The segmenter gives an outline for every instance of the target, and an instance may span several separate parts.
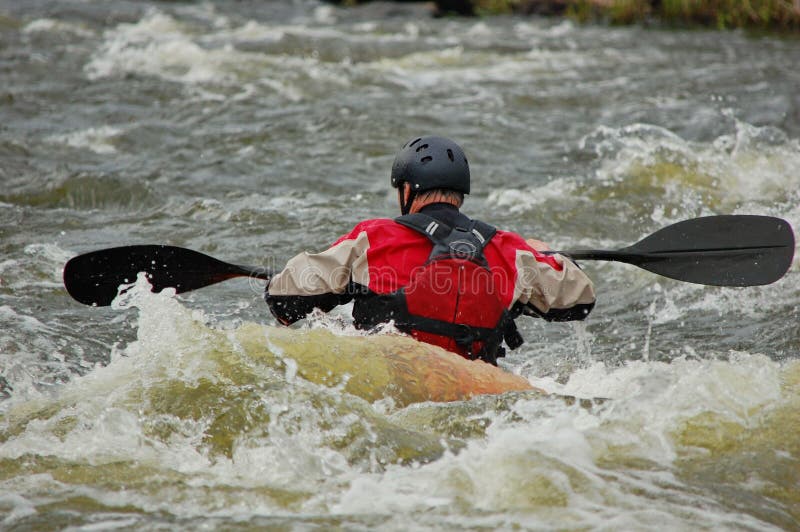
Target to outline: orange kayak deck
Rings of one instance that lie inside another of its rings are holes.
[[[402,335],[341,336],[324,329],[302,329],[280,328],[247,323],[233,332],[235,340],[249,357],[258,362],[284,369],[290,377],[296,375],[316,384],[337,387],[371,402],[391,397],[398,406],[427,401],[445,402],[464,400],[478,395],[503,393],[513,391],[542,391],[534,387],[524,378],[484,362],[467,360],[458,355]]]

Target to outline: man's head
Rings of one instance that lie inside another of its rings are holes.
[[[398,188],[402,214],[410,212],[413,201],[422,194],[427,194],[433,197],[443,197],[453,199],[458,199],[457,206],[463,201],[463,194],[470,193],[470,174],[468,162],[462,149],[453,141],[444,137],[427,136],[417,137],[406,143],[397,155],[392,166],[391,183],[393,187]],[[446,202],[456,204],[454,200]]]

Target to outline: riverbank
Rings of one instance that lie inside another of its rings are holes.
[[[800,32],[800,0],[712,0],[708,1],[690,0],[436,0],[430,3],[433,11],[439,16],[454,15],[479,16],[485,15],[516,14],[550,16],[565,16],[581,22],[603,22],[616,25],[623,25],[640,23],[669,25],[682,27],[693,26],[727,29],[741,28],[788,32]],[[333,0],[332,3],[350,5],[366,3],[362,0]]]

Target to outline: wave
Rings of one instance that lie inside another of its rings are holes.
[[[58,182],[49,184],[42,190],[41,184],[34,190],[28,190],[28,186],[15,192],[0,194],[0,200],[9,204],[48,208],[99,209],[136,206],[138,208],[154,204],[155,198],[147,182],[125,180],[109,176],[79,173],[62,178]]]
[[[45,495],[65,508],[90,505],[92,513],[108,518],[121,507],[133,521],[160,515],[182,520],[215,516],[246,521],[277,513],[298,524],[309,514],[402,526],[435,526],[443,520],[463,526],[552,526],[569,522],[578,527],[596,527],[612,522],[626,528],[647,528],[657,521],[673,527],[785,527],[797,522],[797,484],[788,472],[799,457],[800,362],[780,363],[758,354],[736,353],[724,359],[678,359],[671,363],[638,361],[615,367],[596,362],[574,372],[564,384],[542,377],[532,383],[556,395],[525,391],[438,403],[419,393],[420,379],[437,373],[400,365],[400,375],[412,384],[400,385],[389,361],[402,352],[429,362],[432,348],[393,334],[373,336],[337,328],[280,329],[249,323],[219,327],[204,313],[187,309],[167,291],[152,295],[141,282],[115,302],[117,310],[135,309],[136,340],[113,348],[110,362],[47,393],[18,393],[0,404],[0,482],[9,496],[0,501],[8,516],[4,524],[22,526],[54,511],[37,502]],[[605,402],[581,404],[563,400],[560,394],[608,398]]]

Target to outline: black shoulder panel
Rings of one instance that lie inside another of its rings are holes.
[[[475,220],[470,220],[469,227],[452,227],[430,216],[420,213],[415,213],[395,218],[396,222],[427,236],[433,244],[433,249],[429,257],[429,261],[451,258],[469,260],[482,266],[489,267],[482,251],[496,233],[496,229],[488,224]]]

